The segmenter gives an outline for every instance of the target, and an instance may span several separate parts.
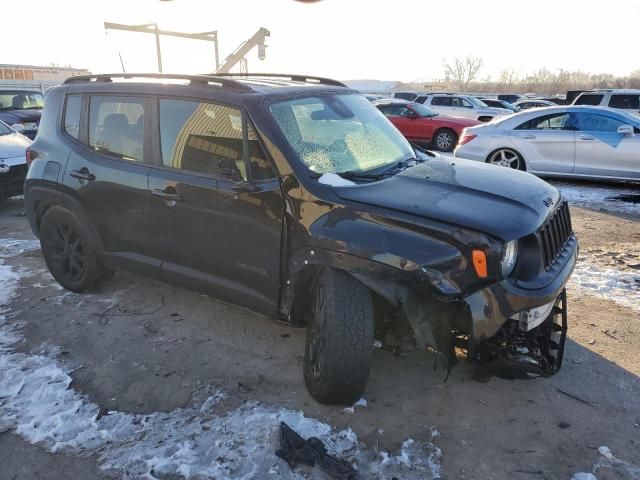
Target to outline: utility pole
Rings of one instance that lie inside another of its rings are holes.
[[[153,24],[155,32],[156,46],[157,58],[158,66],[158,70],[161,74],[163,72],[162,67],[161,49],[160,42],[160,36],[158,26],[157,24]]]

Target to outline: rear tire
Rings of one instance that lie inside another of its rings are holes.
[[[74,213],[59,206],[54,206],[45,213],[42,219],[39,232],[41,248],[47,266],[54,279],[62,286],[67,289],[78,293],[92,290],[104,277],[108,276],[107,270],[101,267],[94,250],[91,246],[87,229]]]
[[[453,151],[457,143],[458,139],[457,134],[453,130],[446,128],[442,128],[435,133],[433,140],[433,145],[435,149],[441,151],[445,152],[449,152]]]
[[[305,382],[309,392],[315,400],[323,404],[352,404],[360,398],[366,386],[372,361],[374,342],[374,311],[371,291],[364,285],[346,272],[330,269],[324,269],[317,274],[313,283],[312,315],[308,326],[303,369]]]
[[[518,170],[526,171],[526,164],[521,154],[515,150],[508,148],[501,148],[492,152],[491,152],[487,158],[486,163]]]

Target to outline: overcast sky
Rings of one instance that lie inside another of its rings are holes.
[[[294,0],[31,0],[27,4],[15,0],[4,0],[0,63],[48,65],[54,63],[89,69],[94,72],[121,71],[118,51],[128,71],[156,71],[154,36],[134,33],[104,31],[103,21],[129,24],[158,23],[161,28],[191,32],[218,30],[222,60],[261,26],[270,30],[266,61],[259,61],[255,49],[248,57],[250,71],[307,73],[344,79],[412,80],[442,78],[442,60],[471,54],[485,59],[481,77],[497,76],[504,67],[513,67],[522,74],[542,67],[624,75],[640,68],[637,37],[640,30],[640,0],[579,1],[575,0],[539,0],[531,2],[516,0],[458,0],[442,3],[425,0],[324,0],[314,3],[301,3]],[[162,38],[164,71],[202,73],[214,70],[212,44]]]

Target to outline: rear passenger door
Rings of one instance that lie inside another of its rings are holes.
[[[168,98],[160,98],[155,105],[154,120],[157,140],[154,144],[154,164],[149,173],[150,215],[154,228],[149,245],[154,255],[163,258],[162,275],[168,281],[270,314],[275,312],[279,290],[279,270],[283,207],[280,185],[250,125],[240,109],[216,103]]]
[[[457,108],[453,106],[453,100],[451,96],[433,96],[431,100],[431,106],[437,111],[445,115],[452,116],[457,115]]]
[[[146,247],[146,241],[147,177],[149,166],[144,163],[148,150],[145,140],[145,113],[149,107],[148,100],[142,97],[130,96],[94,95],[90,96],[67,96],[64,126],[65,134],[77,140],[67,162],[63,180],[65,195],[64,202],[71,207],[83,211],[97,230],[103,252],[116,263],[123,261],[129,266],[138,266],[145,271],[159,272],[160,260],[149,257]],[[71,127],[72,108],[82,108],[80,127]]]

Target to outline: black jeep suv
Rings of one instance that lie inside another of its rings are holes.
[[[39,132],[30,152],[32,161],[24,189],[29,220],[52,276],[65,288],[78,292],[90,290],[116,268],[135,270],[258,311],[286,324],[308,328],[303,374],[310,393],[322,403],[348,403],[358,399],[366,387],[374,346],[430,347],[452,367],[459,352],[476,362],[505,362],[532,374],[551,375],[560,368],[567,326],[565,286],[576,263],[577,247],[566,203],[555,188],[528,173],[434,155],[411,146],[383,115],[362,96],[333,80],[297,75],[249,75],[199,76],[132,74],[76,77],[49,91]]]

